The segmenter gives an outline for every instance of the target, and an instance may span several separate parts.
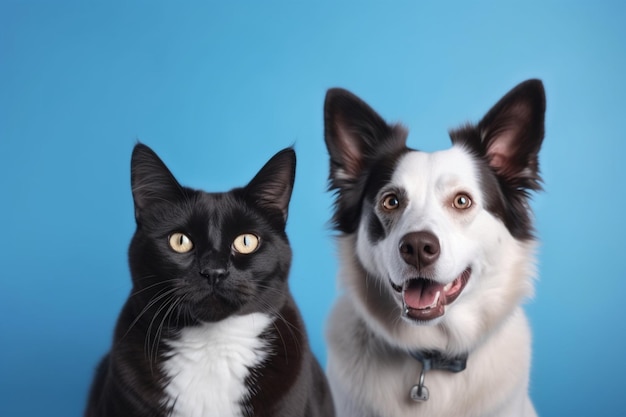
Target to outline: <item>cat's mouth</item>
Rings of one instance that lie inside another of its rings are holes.
[[[186,298],[187,310],[194,319],[205,322],[211,322],[220,320],[232,314],[241,308],[246,302],[247,298],[238,290],[227,285],[208,285],[208,284],[186,289]]]
[[[456,279],[449,283],[445,284],[426,278],[420,277],[405,280],[402,286],[397,285],[390,281],[390,283],[395,292],[400,295],[402,303],[402,316],[418,322],[430,321],[444,315],[446,307],[457,299],[464,289],[471,276],[471,268],[467,267]]]

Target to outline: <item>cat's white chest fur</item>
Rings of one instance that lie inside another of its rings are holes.
[[[268,356],[267,343],[258,337],[274,320],[268,314],[254,313],[248,315],[231,317],[215,323],[207,323],[196,327],[184,329],[179,339],[167,342],[171,349],[171,356],[163,363],[163,369],[170,381],[165,389],[167,406],[173,406],[172,417],[240,417],[245,415],[239,403],[247,394],[245,383],[250,368],[259,364]]]

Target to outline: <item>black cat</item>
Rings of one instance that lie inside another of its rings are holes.
[[[137,228],[129,248],[129,258],[133,287],[117,321],[112,348],[98,366],[85,413],[86,417],[140,416],[205,417],[256,416],[312,416],[329,417],[334,415],[331,396],[324,374],[310,350],[302,320],[288,287],[291,251],[285,231],[286,219],[295,176],[295,152],[291,149],[283,150],[272,157],[247,186],[222,193],[208,193],[181,186],[156,154],[144,144],[138,144],[132,153],[131,178]]]

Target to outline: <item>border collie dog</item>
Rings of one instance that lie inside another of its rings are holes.
[[[468,124],[450,131],[451,148],[431,153],[407,148],[407,129],[388,123],[363,101],[343,88],[328,90],[324,110],[326,143],[330,157],[330,190],[335,192],[333,223],[338,234],[339,258],[339,279],[343,291],[331,313],[327,335],[329,346],[328,373],[338,415],[356,417],[421,417],[536,416],[528,391],[532,336],[521,303],[533,293],[536,242],[529,202],[530,193],[541,189],[538,155],[544,137],[545,95],[541,80],[528,80],[515,87],[496,103],[477,124]]]

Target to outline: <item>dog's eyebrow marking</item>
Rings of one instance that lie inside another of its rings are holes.
[[[463,186],[464,182],[461,177],[455,174],[445,174],[438,178],[438,179],[435,183],[435,189],[438,191],[443,190],[447,190],[457,188]]]
[[[480,195],[479,186],[475,184],[476,178],[467,178],[451,174],[440,177],[436,182],[434,186],[435,191],[438,195],[442,195],[444,198],[452,194],[460,192],[465,192],[473,196]]]

